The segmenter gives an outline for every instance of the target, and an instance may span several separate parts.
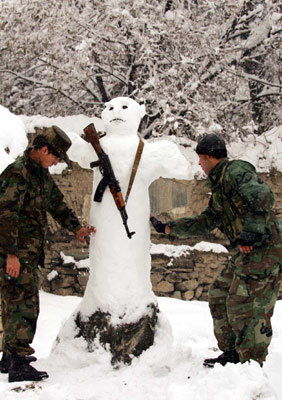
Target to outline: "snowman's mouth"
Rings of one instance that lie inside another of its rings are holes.
[[[109,122],[119,121],[126,122],[124,120],[119,118],[114,118],[116,119],[113,119]]]

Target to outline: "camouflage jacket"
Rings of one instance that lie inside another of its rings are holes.
[[[65,228],[75,233],[81,228],[79,221],[63,200],[63,195],[52,178],[47,168],[43,168],[29,157],[29,149],[27,149],[22,157],[20,157],[3,171],[0,177],[0,254],[12,254],[16,255],[20,258],[34,256],[38,257],[42,254],[47,224],[47,212]]]
[[[206,235],[215,228],[219,228],[227,237],[231,243],[231,247],[235,247],[238,243],[241,232],[255,234],[256,240],[253,247],[259,247],[281,243],[282,233],[281,221],[276,218],[272,209],[274,201],[274,197],[272,192],[268,186],[258,176],[254,166],[247,162],[239,160],[231,161],[227,159],[223,159],[213,168],[209,176],[209,183],[212,193],[208,207],[199,216],[175,220],[167,223],[170,227],[170,235],[185,238]]]

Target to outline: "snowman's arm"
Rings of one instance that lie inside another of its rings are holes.
[[[90,143],[88,143],[83,139],[76,133],[68,132],[68,136],[69,136],[72,142],[72,144],[67,153],[68,155],[71,160],[76,162],[83,168],[91,169],[90,168],[90,163],[96,160],[97,160],[97,156]]]
[[[150,172],[152,173],[154,181],[160,177],[173,179],[172,178],[187,180],[185,179],[191,179],[191,165],[182,154],[177,145],[174,143],[167,140],[161,140],[156,142],[146,144],[146,157],[148,161],[152,168]]]

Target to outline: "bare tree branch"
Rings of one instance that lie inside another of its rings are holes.
[[[85,110],[84,106],[79,102],[62,90],[54,87],[52,85],[46,84],[40,81],[37,81],[34,79],[23,76],[13,71],[7,70],[0,70],[0,73],[8,73],[14,75],[18,78],[27,82],[33,85],[39,86],[42,88],[46,89],[50,89],[58,94],[60,94],[68,99],[75,104],[81,107]]]

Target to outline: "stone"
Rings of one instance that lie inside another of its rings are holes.
[[[184,296],[184,300],[192,300],[194,297],[194,291],[192,290],[187,291],[185,292],[183,298]]]
[[[203,288],[202,286],[198,286],[198,288],[197,288],[195,293],[195,297],[198,299],[200,298],[203,292]]]
[[[193,290],[197,288],[199,283],[198,282],[197,280],[193,279],[189,280],[187,280],[180,283],[176,283],[175,287],[177,288],[175,289],[182,291]]]
[[[189,277],[193,279],[198,279],[199,277],[199,273],[195,271],[194,271],[190,273]]]
[[[65,267],[65,265],[63,266],[59,266],[55,268],[57,272],[61,275],[77,275],[78,273],[77,269],[75,267],[74,269],[74,264],[72,264],[72,267]]]
[[[181,272],[177,274],[179,275],[178,276],[183,280],[188,280],[190,275],[186,272],[187,273]]]
[[[167,275],[165,279],[167,279],[165,280],[172,283],[181,282],[182,280],[181,278],[177,273],[173,272],[169,274],[167,274]]]
[[[151,273],[151,282],[153,287],[155,286],[163,279],[164,275],[162,273],[156,272],[158,273]]]
[[[152,256],[152,260],[153,260],[155,265],[167,265],[169,261],[169,257],[157,255],[153,255],[155,256]]]
[[[72,286],[76,281],[75,277],[70,275],[66,275],[62,277],[60,276],[59,278],[57,277],[51,281],[51,286],[53,291],[58,289],[61,288],[67,288]]]
[[[213,283],[217,274],[215,275],[214,276],[214,277],[205,276],[203,273],[199,278],[200,278],[199,281],[201,282],[205,282],[205,283],[210,285],[211,284]],[[201,278],[202,276],[202,280]]]
[[[79,284],[83,289],[84,290],[88,281],[89,277],[89,274],[84,272],[79,272],[77,276],[77,279]]]
[[[56,295],[68,296],[72,296],[74,293],[73,294],[73,290],[70,286],[70,288],[60,288],[56,289]]]
[[[203,301],[208,301],[208,293],[207,292],[203,292],[200,300]]]
[[[181,292],[180,291],[176,291],[170,296],[173,298],[180,299],[181,301],[182,297]]]
[[[171,283],[167,282],[163,280],[164,281],[159,282],[154,288],[154,290],[155,292],[170,293],[174,291],[174,285]]]

